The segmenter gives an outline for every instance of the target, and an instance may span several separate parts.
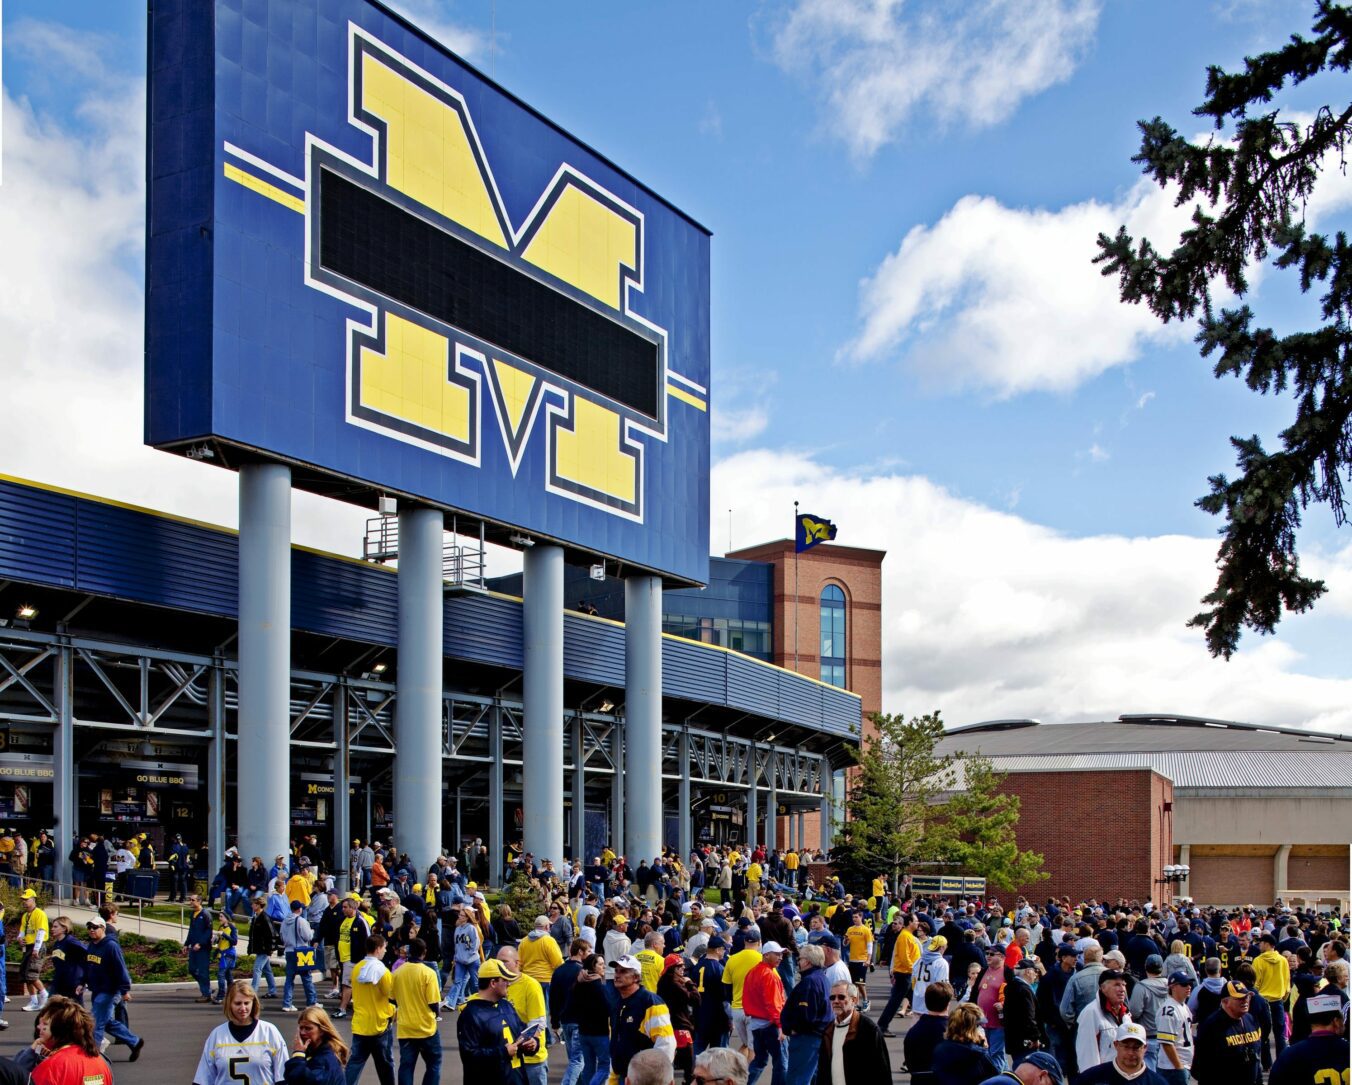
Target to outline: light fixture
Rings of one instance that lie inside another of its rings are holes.
[[[21,620],[30,621],[38,616],[38,609],[30,604],[22,604],[17,608],[16,617]]]
[[[372,669],[373,673],[377,675],[384,674],[388,667],[388,664],[384,662],[379,662],[374,665]]]
[[[615,707],[614,702],[608,699],[603,699],[598,707],[598,711],[602,713],[610,713]]]
[[[199,444],[188,449],[186,453],[187,458],[200,461],[210,460],[215,458],[215,453],[207,444]]]
[[[604,581],[606,578],[605,567],[604,563],[590,565],[589,575],[591,580],[598,581]]]
[[[535,545],[534,539],[518,534],[509,537],[509,542],[517,546],[524,548],[529,548]]]

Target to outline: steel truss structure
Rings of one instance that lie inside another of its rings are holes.
[[[227,772],[237,737],[237,662],[221,649],[213,655],[196,655],[71,635],[7,628],[0,631],[0,727],[52,733],[52,758],[59,881],[70,881],[68,840],[76,824],[79,761],[112,740],[168,741],[205,750],[208,845],[211,855],[220,856],[226,845]],[[688,855],[692,845],[693,788],[729,791],[743,795],[750,841],[754,843],[758,813],[795,814],[820,809],[826,826],[833,815],[833,768],[826,755],[697,726],[698,711],[688,720],[663,722],[661,777],[665,809],[678,814],[681,852]],[[374,673],[328,673],[296,669],[291,674],[289,733],[293,760],[312,757],[332,773],[335,798],[349,793],[354,761],[370,767],[362,782],[368,789],[392,770],[396,684]],[[441,748],[444,786],[455,799],[457,836],[461,789],[487,800],[489,854],[500,856],[505,842],[502,812],[507,789],[503,774],[522,767],[524,713],[520,700],[448,691],[443,696]],[[623,839],[625,722],[622,707],[604,713],[581,705],[565,710],[565,770],[574,845],[582,839],[586,799],[606,790],[613,837]],[[352,835],[350,803],[334,802],[335,870],[346,869],[346,842]],[[802,846],[802,817],[789,817],[789,844]],[[769,817],[765,844],[774,847],[775,817]]]

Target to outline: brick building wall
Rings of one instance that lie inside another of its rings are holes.
[[[1074,902],[1091,897],[1114,899],[1120,896],[1148,899],[1159,891],[1155,881],[1172,850],[1172,782],[1149,769],[1125,770],[1106,771],[1017,772],[1009,774],[1000,790],[1020,798],[1020,817],[1015,836],[1021,849],[1042,853],[1047,880],[1017,889],[1032,899],[1068,895]]]
[[[1293,848],[1288,860],[1287,884],[1292,896],[1303,890],[1321,891],[1338,890],[1345,894],[1349,887],[1349,850],[1346,846],[1335,850],[1322,847],[1316,852],[1314,848],[1308,849],[1313,854],[1302,854],[1305,850],[1298,846]]]
[[[1189,895],[1198,902],[1233,905],[1254,904],[1264,906],[1274,901],[1274,868],[1275,848],[1265,849],[1268,854],[1207,854],[1205,847],[1192,846],[1190,858]]]
[[[840,587],[846,599],[846,688],[860,696],[865,735],[871,731],[870,714],[882,712],[882,563],[886,552],[824,543],[795,556],[793,540],[781,540],[727,553],[728,558],[767,562],[773,566],[773,636],[772,663],[815,678],[820,678],[820,596],[829,583]],[[820,812],[811,810],[804,818],[805,845],[814,848],[820,846]],[[787,819],[778,819],[776,840],[787,841]]]

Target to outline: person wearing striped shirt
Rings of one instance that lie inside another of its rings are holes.
[[[674,1062],[676,1047],[675,1036],[668,1007],[652,992],[641,984],[642,964],[632,956],[625,956],[614,963],[615,989],[618,999],[612,1014],[610,1047],[611,1061],[610,1085],[618,1085],[625,1080],[630,1060],[641,1050],[660,1049]]]

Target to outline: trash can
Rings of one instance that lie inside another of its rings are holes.
[[[126,891],[130,897],[154,899],[158,886],[158,876],[155,871],[139,870],[128,872],[126,880]]]

